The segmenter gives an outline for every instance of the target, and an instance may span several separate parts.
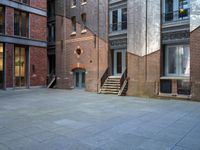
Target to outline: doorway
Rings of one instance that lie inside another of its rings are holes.
[[[81,69],[78,69],[74,71],[74,87],[80,89],[85,88],[85,71]]]
[[[4,88],[3,87],[4,81],[4,50],[3,43],[0,43],[0,89]]]
[[[114,50],[114,55],[113,70],[113,75],[116,76],[121,76],[123,73],[126,67],[126,51],[124,50]]]
[[[15,87],[26,87],[27,81],[27,66],[26,47],[16,46],[15,49]]]

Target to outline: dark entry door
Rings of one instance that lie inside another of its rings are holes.
[[[81,70],[77,70],[75,71],[74,72],[74,82],[75,88],[85,88],[85,71]]]

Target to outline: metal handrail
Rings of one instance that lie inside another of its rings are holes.
[[[120,88],[121,88],[123,84],[127,77],[127,68],[126,68],[123,73],[120,80]]]
[[[104,83],[110,74],[110,70],[109,67],[108,67],[101,78],[101,87],[102,87]]]

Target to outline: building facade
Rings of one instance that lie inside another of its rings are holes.
[[[54,18],[55,30],[55,49],[54,47],[55,55],[55,63],[56,87],[59,88],[73,89],[76,88],[83,88],[89,91],[98,91],[100,87],[99,81],[103,73],[108,66],[108,42],[107,33],[108,31],[107,26],[108,14],[107,16],[108,5],[106,1],[102,0],[65,0],[58,0],[54,1],[55,5],[55,14]],[[49,56],[52,50],[48,49]]]
[[[156,97],[161,96],[200,100],[200,71],[200,62],[199,57],[200,49],[199,42],[200,16],[199,12],[200,2],[197,0],[161,0],[151,1],[147,0],[143,1],[137,0],[111,0],[107,1],[101,0],[72,0],[68,1],[62,0],[52,2],[55,13],[53,21],[49,19],[49,36],[53,38],[49,42],[48,50],[49,56],[49,68],[56,68],[50,69],[49,74],[52,72],[57,76],[57,88],[84,88],[89,91],[93,91],[105,93],[115,93],[119,95],[124,92],[128,95]]]
[[[200,61],[198,58],[200,50],[199,44],[199,29],[200,27],[199,0],[159,0],[155,1],[121,0],[109,0],[109,22],[110,26],[109,39],[109,51],[111,55],[110,60],[110,67],[112,71],[110,75],[122,77],[124,71],[127,70],[128,84],[127,94],[137,96],[148,96],[152,97],[163,96],[190,99],[195,99],[200,100],[199,91],[200,91],[199,84],[200,75],[199,73],[200,65],[199,67]],[[121,50],[122,54],[118,54]]]
[[[15,88],[28,88],[34,86],[46,86],[47,64],[47,35],[46,33],[47,29],[46,25],[47,19],[47,13],[46,0],[41,1],[39,0],[0,0],[0,89]]]

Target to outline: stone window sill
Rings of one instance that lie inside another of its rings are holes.
[[[81,34],[84,34],[88,31],[85,29],[81,31]]]
[[[75,36],[76,34],[75,30],[74,32],[71,33],[71,36]]]

